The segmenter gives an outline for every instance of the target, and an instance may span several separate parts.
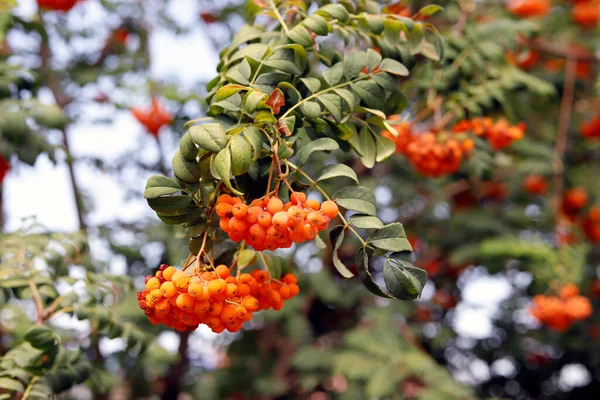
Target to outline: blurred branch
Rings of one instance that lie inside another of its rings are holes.
[[[528,42],[529,47],[534,50],[564,58],[570,59],[576,61],[600,62],[600,57],[599,57],[592,53],[578,48],[568,47],[568,48],[559,46],[537,39]]]
[[[62,109],[72,101],[64,92],[61,86],[59,78],[51,66],[51,60],[52,56],[49,41],[48,35],[44,34],[41,38],[40,53],[41,67],[44,71],[44,78],[45,83],[51,91],[58,106]],[[79,226],[79,230],[85,234],[88,230],[84,218],[84,208],[80,190],[77,181],[74,170],[73,161],[70,149],[67,131],[63,128],[61,129],[63,145],[66,155],[66,161],[68,169],[75,202],[77,211]],[[44,20],[41,12],[38,16],[44,25]]]
[[[553,170],[553,193],[552,204],[554,208],[557,224],[559,220],[558,217],[560,210],[564,187],[564,158],[567,146],[569,126],[570,122],[574,98],[576,71],[577,62],[575,58],[567,58],[565,70],[565,78],[563,92],[560,105],[559,116],[557,131],[557,136],[554,149],[554,159],[552,164]]]

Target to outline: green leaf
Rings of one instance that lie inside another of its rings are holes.
[[[366,59],[366,63],[367,71],[370,72],[379,66],[382,60],[382,58],[381,54],[370,48],[367,51]]]
[[[331,151],[339,149],[339,145],[335,140],[328,138],[320,138],[309,143],[305,145],[299,149],[296,155],[296,164],[300,166],[306,163],[312,154],[317,151]]]
[[[227,145],[227,135],[221,124],[217,123],[208,123],[208,124],[192,126],[189,130],[189,132],[194,142],[200,147],[213,153],[217,153]]]
[[[337,20],[343,23],[347,23],[350,18],[349,14],[345,7],[339,4],[328,4],[318,9],[315,13],[317,15],[323,15],[328,16]]]
[[[321,108],[319,104],[317,102],[313,101],[305,101],[300,105],[300,110],[307,118],[314,119],[319,117],[321,113]]]
[[[196,161],[187,160],[181,156],[180,150],[177,150],[174,155],[172,161],[173,170],[176,177],[181,180],[188,183],[197,183],[201,176],[201,171],[198,162]]]
[[[411,300],[419,297],[428,279],[426,271],[415,267],[409,261],[398,259],[387,259],[384,265],[384,279],[386,286],[392,295],[401,300]]]
[[[313,39],[308,31],[305,27],[301,25],[297,25],[287,33],[287,37],[292,41],[302,46],[307,48],[312,47],[313,43]]]
[[[25,334],[24,339],[31,344],[34,348],[45,351],[49,350],[58,346],[59,340],[55,333],[52,330],[45,326],[36,325],[29,329]]]
[[[25,388],[23,384],[17,380],[12,379],[5,377],[0,377],[0,388],[16,392],[24,392]]]
[[[248,90],[248,87],[242,85],[232,84],[228,84],[218,89],[214,97],[214,101],[220,101],[225,99],[243,90]]]
[[[380,287],[376,284],[372,275],[369,269],[369,254],[366,249],[367,248],[363,247],[358,250],[356,257],[356,264],[361,281],[366,288],[372,293],[380,297],[391,298],[390,295],[382,291]]]
[[[260,62],[263,58],[268,49],[268,46],[262,43],[252,43],[240,49],[233,54],[229,60],[230,65],[236,61],[241,59],[247,57],[255,61]]]
[[[245,249],[240,252],[238,256],[237,263],[238,268],[242,268],[246,267],[255,263],[257,258],[257,252],[253,250],[247,249]]]
[[[332,197],[337,204],[347,209],[354,210],[369,215],[376,215],[376,201],[374,193],[368,188],[361,186],[348,186],[340,189],[334,193]]]
[[[376,159],[377,150],[375,141],[374,136],[365,126],[361,131],[358,137],[360,153],[362,162],[367,168],[371,168],[375,165]]]
[[[192,196],[182,195],[177,195],[175,196],[167,196],[149,199],[147,201],[150,207],[155,211],[161,213],[167,213],[184,210],[191,204],[192,200]]]
[[[417,13],[415,17],[428,17],[444,9],[443,8],[443,7],[434,4],[430,4],[421,8]]]
[[[312,78],[308,77],[310,78],[304,78],[300,79],[309,90],[313,93],[315,93],[319,91],[321,87],[321,81],[316,78]]]
[[[179,183],[167,177],[160,175],[152,175],[147,181],[144,193],[144,197],[147,199],[153,199],[162,196],[172,194],[181,190],[183,190]]]
[[[350,178],[357,183],[359,182],[356,173],[353,169],[348,166],[344,164],[334,164],[325,166],[322,170],[321,174],[316,181],[321,181],[333,178],[344,177]]]
[[[253,150],[252,161],[256,161],[260,157],[263,145],[263,136],[258,128],[253,125],[245,127],[242,134],[245,138],[251,145]]]
[[[219,177],[231,191],[241,196],[241,193],[235,189],[233,187],[231,183],[231,153],[229,148],[225,148],[216,155],[214,162],[215,170]]]
[[[403,27],[401,22],[393,19],[386,19],[384,22],[384,27],[383,32],[384,42],[390,47],[395,48],[398,43],[399,43],[400,39],[400,33]]]
[[[412,247],[407,239],[403,226],[397,222],[395,223],[389,224],[375,231],[368,241],[368,243],[379,249],[396,252],[401,251],[412,251]]]
[[[386,58],[381,63],[378,69],[400,76],[409,76],[409,70],[402,64],[394,59]]]
[[[256,110],[260,103],[265,101],[268,99],[268,95],[258,90],[253,90],[247,92],[244,96],[242,102],[242,109],[248,114],[252,114]]]
[[[412,55],[416,54],[420,52],[425,38],[423,26],[424,25],[419,23],[414,26],[413,30],[407,33],[407,39],[411,53]]]
[[[230,68],[227,72],[226,77],[229,81],[243,85],[247,85],[250,83],[251,75],[251,67],[248,61],[245,58],[242,62]]]
[[[29,285],[29,281],[25,278],[20,278],[14,277],[12,278],[3,278],[0,282],[0,287],[5,288],[16,288],[25,287]]]
[[[190,133],[185,133],[180,141],[180,150],[182,157],[188,160],[196,160],[198,154],[198,150],[191,137]]]
[[[352,89],[365,104],[369,107],[374,108],[378,108],[382,106],[385,96],[383,90],[375,82],[368,80],[370,81],[359,81],[351,84]]]
[[[231,167],[231,171],[234,176],[238,176],[247,172],[250,165],[252,161],[252,146],[241,135],[235,135],[231,140],[229,146],[231,154],[231,159],[232,163]]]
[[[346,278],[352,278],[354,275],[342,262],[338,257],[337,252],[342,244],[344,239],[345,227],[341,225],[334,228],[330,233],[330,239],[333,247],[333,251],[332,256],[333,263],[336,268],[341,275]]]
[[[343,66],[343,72],[345,79],[350,80],[356,78],[362,71],[366,64],[366,56],[365,52],[354,50],[344,53]]]
[[[350,111],[353,111],[355,107],[359,100],[357,100],[356,95],[349,90],[340,88],[341,89],[334,89],[333,91],[339,96],[344,99],[344,101],[348,104]]]
[[[326,20],[321,16],[317,14],[314,14],[309,17],[305,19],[300,23],[310,30],[320,36],[326,36],[329,32],[329,26]]]
[[[367,229],[379,229],[384,226],[382,221],[378,218],[373,216],[358,214],[354,214],[347,220],[350,224],[358,228]]]
[[[330,68],[323,71],[323,77],[326,82],[329,86],[334,86],[339,84],[343,78],[344,74],[344,66],[341,61]]]
[[[177,225],[189,222],[195,221],[203,215],[203,209],[194,209],[192,210],[187,210],[182,212],[165,214],[156,213],[160,220],[167,224],[173,225]]]
[[[374,135],[375,140],[376,144],[376,150],[377,154],[376,159],[377,162],[381,162],[388,158],[396,152],[396,145],[393,141],[388,138],[378,135]]]
[[[296,60],[295,51],[290,48],[284,48],[276,51],[265,60],[264,64],[270,67],[278,70],[284,72],[289,73],[293,75],[301,75],[303,70],[300,65],[297,64]]]
[[[337,96],[338,95],[327,93],[319,95],[318,99],[325,107],[331,114],[337,122],[340,122],[342,119],[343,106],[341,97]]]

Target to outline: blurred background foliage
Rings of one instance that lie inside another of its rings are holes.
[[[458,118],[482,115],[527,123],[526,138],[503,151],[494,151],[483,141],[457,173],[434,179],[420,176],[401,154],[368,169],[357,159],[318,154],[310,165],[346,162],[376,194],[383,222],[402,221],[415,250],[415,264],[428,271],[430,279],[419,301],[404,303],[375,298],[355,280],[344,280],[335,272],[329,251],[311,243],[283,253],[301,272],[301,294],[278,312],[259,313],[240,333],[215,335],[206,330],[180,333],[151,326],[138,307],[135,292],[161,262],[179,266],[187,256],[186,236],[180,228],[162,224],[151,212],[132,222],[115,211],[114,218],[97,224],[91,216],[98,204],[89,187],[96,185],[76,174],[80,165],[117,183],[129,201],[145,208],[142,193],[145,180],[153,173],[170,173],[167,157],[178,144],[185,122],[202,116],[208,79],[195,74],[192,82],[153,76],[151,46],[155,30],[168,31],[173,42],[198,29],[216,52],[227,46],[244,22],[245,2],[195,0],[193,29],[166,11],[176,0],[126,1],[84,0],[67,13],[51,11],[38,13],[35,2],[26,5],[0,1],[0,162],[0,181],[7,172],[18,197],[20,172],[44,158],[68,167],[72,193],[39,193],[38,202],[50,205],[72,196],[79,226],[76,233],[53,232],[31,220],[0,234],[0,399],[153,399],[473,399],[478,398],[595,399],[600,388],[599,247],[583,227],[587,208],[568,220],[558,209],[564,189],[584,188],[590,205],[599,204],[600,190],[595,174],[600,171],[599,140],[580,136],[580,125],[600,113],[599,28],[573,23],[571,1],[554,1],[547,16],[523,19],[508,12],[504,1],[440,1],[445,10],[430,20],[443,33],[447,56],[437,65],[425,62],[402,86],[410,101],[404,115],[413,118],[439,101]],[[141,138],[135,149],[122,152],[110,159],[71,152],[71,129],[81,123],[114,129],[119,117],[135,106],[147,107],[156,96],[173,116],[171,125]],[[533,294],[549,293],[572,281],[593,301],[594,315],[561,333],[542,325],[528,312]],[[534,196],[522,184],[533,173],[552,183],[552,189]],[[346,265],[353,266],[356,244],[349,239],[337,253]],[[391,12],[418,10],[429,1],[404,1]],[[559,131],[566,131],[562,168],[556,169]],[[204,63],[205,55],[190,47],[189,71]],[[525,65],[507,56],[536,53],[536,60]],[[374,262],[374,277],[381,283],[381,263]],[[344,185],[334,181],[325,185],[329,193]],[[103,15],[87,25],[85,17]],[[89,111],[102,106],[103,114]]]

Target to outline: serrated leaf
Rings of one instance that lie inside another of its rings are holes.
[[[321,87],[321,83],[319,79],[315,78],[309,78],[311,77],[307,78],[302,78],[301,81],[312,93],[315,93],[319,91]]]
[[[396,144],[391,140],[385,137],[378,135],[374,135],[375,140],[376,144],[376,161],[381,162],[388,158],[396,152]]]
[[[301,25],[297,25],[292,29],[288,31],[287,36],[290,40],[302,46],[307,48],[313,46],[313,41],[311,36],[309,32],[305,27]]]
[[[245,58],[243,61],[229,69],[226,74],[226,78],[231,82],[243,85],[247,85],[250,83],[251,75],[251,67],[248,61]]]
[[[326,20],[321,16],[317,14],[314,14],[304,20],[300,23],[310,30],[320,36],[326,36],[329,32],[329,26]]]
[[[333,194],[332,199],[339,205],[347,209],[354,210],[369,215],[376,215],[376,201],[374,193],[368,188],[361,186],[351,186],[349,187],[345,187],[340,189]]]
[[[326,82],[329,86],[334,86],[339,84],[342,80],[344,76],[344,66],[341,61],[330,68],[323,71],[323,77]]]
[[[358,145],[360,150],[361,158],[362,163],[368,168],[372,168],[375,164],[377,151],[375,139],[369,130],[365,128],[363,128],[358,136]]]
[[[322,170],[321,174],[316,181],[321,181],[333,178],[346,177],[351,179],[357,183],[359,182],[356,173],[353,169],[346,165],[342,164],[334,164],[325,166]]]
[[[217,153],[227,145],[227,135],[221,124],[215,123],[208,123],[210,124],[198,125],[190,127],[189,132],[194,142],[200,147],[213,153]]]
[[[307,118],[314,119],[319,117],[321,113],[321,108],[319,104],[317,102],[313,101],[305,101],[300,105],[300,110]]]
[[[5,377],[0,377],[0,388],[16,392],[24,392],[25,388],[23,384],[17,380],[12,379]]]
[[[144,197],[147,199],[151,199],[166,195],[172,194],[181,190],[182,188],[179,183],[167,177],[160,175],[152,175],[147,181],[144,193]]]
[[[176,211],[180,211],[185,209],[191,204],[192,200],[192,196],[180,195],[174,196],[165,196],[151,199],[147,199],[148,204],[154,211],[163,213],[167,213]]]
[[[343,65],[343,72],[345,79],[350,80],[356,78],[362,71],[366,64],[366,54],[362,51],[352,50],[344,54]]]
[[[362,248],[358,250],[356,257],[356,263],[360,279],[364,286],[372,293],[380,297],[391,298],[391,296],[381,290],[381,289],[376,283],[369,269],[369,255],[367,252],[366,248],[362,247]]]
[[[384,279],[386,286],[392,295],[397,298],[403,300],[411,300],[419,297],[428,279],[426,271],[415,267],[409,261],[398,259],[387,259],[384,265]]]
[[[381,63],[379,67],[380,70],[388,72],[395,75],[402,76],[409,76],[409,70],[402,64],[394,59],[386,58]]]
[[[238,268],[243,268],[247,266],[251,265],[255,263],[257,258],[257,254],[255,250],[245,249],[240,252],[238,256],[237,263]]]
[[[309,143],[305,145],[299,149],[296,155],[296,164],[300,166],[306,163],[312,154],[317,151],[331,151],[339,149],[339,144],[335,140],[328,138],[320,138]]]
[[[173,170],[176,177],[181,180],[188,183],[197,183],[201,176],[201,171],[198,162],[194,160],[187,160],[181,156],[180,150],[177,150],[174,155],[172,161]]]
[[[225,99],[235,94],[240,92],[241,90],[245,90],[249,89],[246,86],[234,84],[228,84],[218,89],[214,97],[214,101],[220,101]]]
[[[242,134],[247,141],[251,144],[253,150],[252,161],[256,161],[260,156],[262,150],[263,144],[263,137],[261,132],[253,124],[244,128]]]
[[[366,67],[368,72],[370,72],[377,68],[380,64],[382,60],[382,58],[381,54],[370,48],[367,50],[366,57]]]
[[[271,55],[264,62],[265,65],[283,72],[289,73],[293,75],[302,75],[302,70],[301,66],[297,65],[295,57],[295,53],[293,49],[285,48],[276,51]]]
[[[235,193],[240,194],[241,193],[232,187],[231,180],[231,153],[229,148],[224,148],[215,156],[214,162],[215,170],[221,180],[225,183],[226,187]]]
[[[319,95],[318,99],[325,107],[329,111],[336,121],[336,122],[340,122],[342,119],[343,106],[341,97],[337,96],[338,95],[327,93]]]
[[[358,96],[367,106],[367,107],[376,108],[380,107],[385,96],[383,90],[375,82],[368,80],[360,81],[351,84],[351,88]]]
[[[397,222],[395,223],[389,224],[375,231],[368,241],[368,243],[379,249],[396,252],[403,251],[412,251],[412,247],[407,239],[403,226]]]
[[[374,216],[365,215],[359,214],[354,214],[347,220],[350,224],[358,228],[367,229],[379,229],[384,226],[383,222],[378,218]]]
[[[348,12],[345,7],[339,4],[328,4],[318,9],[315,13],[317,15],[321,15],[325,14],[325,15],[333,18],[343,23],[347,23],[350,17]]]
[[[238,176],[247,172],[250,165],[252,161],[252,148],[250,144],[241,135],[235,135],[231,140],[229,146],[230,151],[231,155],[231,171],[234,176]]]
[[[246,93],[243,98],[242,103],[242,109],[248,114],[252,114],[256,110],[260,103],[264,101],[268,98],[266,94],[258,90],[251,90]]]
[[[341,275],[346,278],[352,278],[354,275],[342,262],[338,257],[337,252],[342,244],[344,239],[345,226],[336,226],[330,233],[330,240],[332,244],[333,248],[332,257],[333,263],[336,268]]]

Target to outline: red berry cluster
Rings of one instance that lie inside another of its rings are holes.
[[[418,172],[426,176],[437,177],[447,174],[456,172],[460,167],[463,160],[474,149],[474,143],[472,139],[449,134],[448,132],[437,134],[431,132],[427,132],[416,134],[411,133],[411,125],[405,121],[396,127],[398,133],[397,137],[388,131],[383,131],[383,135],[396,143],[396,152],[404,154]]]
[[[80,0],[37,0],[38,5],[41,9],[50,10],[62,11],[66,12],[73,8]]]
[[[494,122],[491,118],[485,117],[479,117],[468,120],[463,120],[457,123],[453,128],[453,132],[465,132],[472,131],[478,136],[486,138],[494,150],[500,150],[509,146],[515,141],[523,139],[526,126],[523,122],[516,125],[511,125],[505,118],[501,118]]]
[[[215,208],[217,214],[220,218],[220,227],[228,234],[230,239],[236,242],[245,240],[248,245],[259,251],[291,247],[292,243],[300,243],[314,239],[320,231],[326,229],[331,219],[336,217],[339,209],[334,202],[329,200],[322,203],[314,200],[307,200],[305,193],[295,192],[290,195],[290,201],[284,204],[279,198],[269,196],[252,201],[249,206],[243,203],[240,198],[232,197],[226,194],[219,197]]]
[[[220,333],[226,330],[233,332],[239,331],[244,323],[253,317],[253,312],[270,309],[281,310],[285,301],[299,294],[296,275],[286,274],[279,280],[272,279],[268,272],[261,270],[254,270],[249,274],[245,273],[231,276],[229,268],[225,265],[219,265],[213,270],[202,272],[198,271],[192,276],[171,266],[163,264],[154,276],[150,275],[145,278],[145,289],[137,294],[139,304],[153,325],[162,324],[180,331],[195,330],[201,323],[209,326],[213,332]]]
[[[580,132],[583,137],[590,139],[595,139],[600,138],[600,113],[598,115],[582,123],[580,127]]]
[[[157,98],[153,98],[151,109],[132,108],[131,111],[134,116],[147,130],[152,136],[157,137],[161,128],[172,123],[173,119],[172,115],[167,111]]]

